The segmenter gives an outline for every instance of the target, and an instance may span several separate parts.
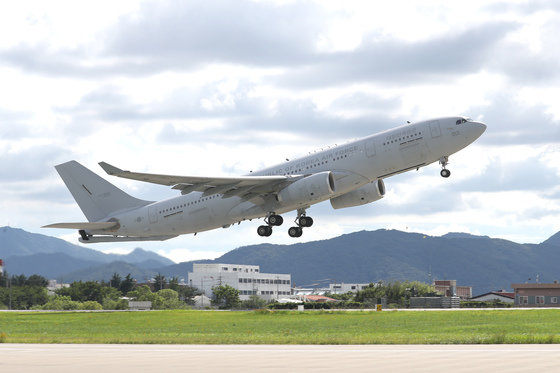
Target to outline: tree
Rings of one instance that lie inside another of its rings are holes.
[[[38,275],[34,274],[29,277],[26,282],[26,285],[31,286],[43,287],[47,287],[48,283],[48,281],[45,277]]]
[[[353,298],[354,300],[355,294],[351,292],[349,292],[340,294],[336,294],[328,292],[323,295],[330,297],[334,299],[345,301],[351,301]]]
[[[258,295],[253,294],[249,296],[249,299],[241,302],[241,306],[244,308],[251,309],[261,309],[265,307],[267,303],[267,301],[259,297]]]
[[[33,306],[45,304],[48,300],[47,288],[36,286],[17,286],[10,289],[6,288],[0,288],[0,303],[1,303],[7,306],[10,304],[10,297],[11,299],[11,309],[31,309]]]
[[[8,274],[5,270],[1,275],[0,273],[0,287],[8,287]]]
[[[156,291],[161,290],[166,288],[166,281],[165,276],[159,273],[155,276],[154,281],[155,279],[154,288]]]
[[[152,309],[160,309],[163,307],[164,299],[160,295],[153,293],[147,285],[142,285],[144,286],[139,287],[135,290],[131,291],[127,294],[128,297],[133,298],[137,301],[148,301],[152,302]]]
[[[88,301],[95,301],[101,304],[103,301],[104,296],[103,291],[104,287],[100,284],[96,282],[92,281],[84,282],[81,281],[77,282],[73,282],[69,288],[63,288],[56,291],[57,295],[70,296],[73,301],[83,302]]]
[[[121,299],[122,295],[120,291],[117,289],[109,287],[104,287],[102,290],[103,299],[101,304],[102,304],[103,309],[108,310],[124,310],[128,309],[128,303],[126,299]]]
[[[68,296],[56,295],[51,297],[47,303],[41,306],[35,308],[46,310],[76,310],[80,309],[81,302],[74,301]]]
[[[162,309],[182,309],[186,308],[186,304],[179,299],[178,292],[174,290],[170,289],[164,289],[157,292],[157,293],[163,300]]]
[[[430,285],[416,281],[409,281],[401,282],[398,281],[386,284],[381,282],[375,284],[371,284],[367,287],[356,294],[355,299],[357,302],[361,302],[369,306],[372,306],[376,304],[380,298],[385,298],[388,304],[395,304],[402,307],[408,306],[409,298],[419,296],[434,296],[436,292],[434,287]]]
[[[194,287],[184,285],[186,286],[179,286],[178,290],[177,291],[179,295],[179,299],[184,302],[188,304],[193,304],[194,302],[194,297],[201,294],[200,290]]]
[[[15,275],[11,277],[11,286],[24,286],[27,280],[27,278],[25,275],[21,274],[19,275]]]
[[[230,309],[239,306],[240,302],[238,290],[228,285],[221,285],[212,288],[213,293],[213,297],[212,304],[217,306],[222,309]]]
[[[173,290],[178,291],[179,287],[180,287],[179,282],[179,280],[177,276],[173,276],[169,281],[168,287]]]
[[[103,310],[102,305],[97,302],[93,301],[85,301],[87,302],[82,302],[79,307],[83,310]]]
[[[369,306],[373,306],[378,303],[378,299],[385,296],[385,291],[384,286],[382,282],[376,283],[371,283],[365,288],[357,292],[355,297],[355,301],[363,303]]]
[[[119,289],[121,284],[122,280],[121,276],[117,273],[115,272],[109,282],[111,288]]]
[[[48,298],[47,289],[46,290],[47,281],[44,277],[37,275],[33,275],[28,278],[24,275],[14,276],[8,279],[8,274],[4,273],[1,280],[2,284],[7,286],[0,288],[0,304],[5,305],[1,308],[22,309],[29,309],[37,305],[41,305],[47,302]]]
[[[119,290],[120,290],[122,294],[126,294],[131,291],[132,291],[134,287],[136,282],[132,277],[130,273],[128,273],[124,280],[120,283]]]

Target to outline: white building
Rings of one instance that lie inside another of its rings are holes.
[[[362,284],[354,283],[335,283],[333,284],[329,284],[329,292],[332,294],[344,294],[350,292],[355,293],[362,290],[366,288],[371,284],[367,283],[368,284],[360,283]]]
[[[223,285],[229,285],[239,291],[241,300],[246,300],[253,294],[267,300],[278,299],[291,294],[291,274],[279,274],[261,273],[259,266],[253,265],[223,264],[214,264],[193,264],[193,272],[188,272],[188,281],[189,285],[197,288],[202,291],[205,296],[212,297],[212,287]]]

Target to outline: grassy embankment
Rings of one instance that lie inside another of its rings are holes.
[[[443,311],[408,312],[291,312],[287,311],[267,312],[260,311],[252,312],[172,311],[100,313],[0,313],[0,340],[9,343],[147,343],[170,344],[462,344],[501,343],[560,343],[560,310],[539,310]]]

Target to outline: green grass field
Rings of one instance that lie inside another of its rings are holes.
[[[516,343],[560,343],[560,310],[539,310],[438,311],[408,312],[333,312],[317,311],[295,312],[286,311],[224,312],[202,311],[171,311],[92,313],[20,313],[0,312],[0,342],[13,343],[88,343],[197,344],[453,344]]]

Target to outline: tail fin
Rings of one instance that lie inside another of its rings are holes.
[[[153,202],[138,199],[131,196],[75,161],[71,161],[55,166],[56,169],[86,217],[91,222],[99,221],[108,217],[112,214],[119,211],[145,206]]]

